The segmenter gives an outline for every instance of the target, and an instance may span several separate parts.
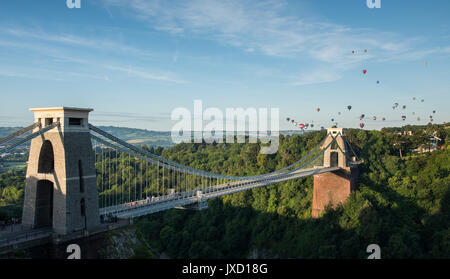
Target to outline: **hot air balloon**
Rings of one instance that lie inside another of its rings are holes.
[[[304,124],[299,124],[299,128],[303,130],[304,128]]]
[[[314,126],[314,124],[310,124],[310,127],[313,128]]]
[[[355,54],[355,52],[356,51],[352,50],[352,54]]]
[[[424,102],[424,99],[421,99],[421,102]]]
[[[322,125],[321,128],[321,130],[324,130],[325,129]]]
[[[334,122],[334,118],[331,118],[331,122]]]
[[[406,109],[406,105],[403,105],[402,108],[405,109]]]
[[[374,115],[373,120],[376,121],[377,117],[375,116]]]
[[[377,80],[377,84],[380,84],[380,82],[381,81]]]
[[[422,119],[419,117],[416,119],[419,121]]]
[[[364,123],[360,123],[360,127],[363,128],[364,128],[365,124]]]
[[[318,111],[316,112],[320,112],[320,108],[315,109]]]
[[[431,122],[433,122],[433,119],[430,119]]]
[[[292,119],[291,122],[292,123],[294,123],[296,121]]]
[[[286,119],[289,123],[290,119],[290,118],[286,118]]]
[[[367,53],[367,49],[364,49],[364,52]]]
[[[417,100],[416,99],[416,97],[413,97],[413,101]]]
[[[437,111],[433,110],[433,114],[437,113],[435,112]]]
[[[405,121],[406,120],[406,116],[402,116],[402,120]]]
[[[341,115],[341,112],[338,112],[338,115]]]
[[[382,121],[385,121],[387,119],[384,117],[383,116]]]
[[[352,107],[351,105],[348,105],[347,108],[349,111],[353,108]]]
[[[366,74],[367,72],[367,70],[365,68],[362,72],[364,73],[362,74]]]

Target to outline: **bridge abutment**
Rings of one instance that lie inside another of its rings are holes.
[[[355,190],[358,182],[359,170],[357,165],[350,162],[348,162],[348,152],[344,137],[344,130],[341,128],[330,128],[328,131],[328,137],[323,144],[321,148],[326,148],[330,143],[331,145],[324,153],[324,167],[340,167],[340,169],[336,171],[314,175],[313,197],[312,210],[312,218],[318,218],[323,213],[328,206],[335,208],[340,205],[345,203],[351,192]]]
[[[346,171],[342,169],[337,171],[319,174],[314,176],[313,196],[312,213],[312,218],[318,218],[325,209],[329,206],[335,208],[341,204],[344,204],[347,199],[356,188],[359,171],[357,167],[347,169]]]

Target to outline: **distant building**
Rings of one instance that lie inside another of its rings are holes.
[[[405,131],[401,132],[396,133],[401,136],[406,136],[407,135],[412,136],[413,134],[413,132],[411,131]]]
[[[418,153],[426,153],[435,151],[440,149],[443,146],[439,143],[442,142],[442,139],[436,136],[436,135],[432,135],[429,137],[430,143],[429,145],[420,145],[417,149],[413,150]]]

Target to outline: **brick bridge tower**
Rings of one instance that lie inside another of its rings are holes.
[[[329,145],[333,140],[333,136],[336,140],[324,153],[324,167],[340,167],[340,169],[336,171],[314,175],[312,214],[313,218],[318,218],[328,205],[334,208],[340,204],[344,204],[351,192],[356,188],[359,171],[354,157],[352,157],[352,161],[348,160],[350,156],[345,143],[345,136],[343,128],[331,128],[327,130],[328,134],[328,137],[323,144],[322,149]]]
[[[40,123],[42,127],[46,127],[54,123],[59,122],[58,126],[35,138],[31,141],[26,180],[25,194],[22,223],[29,228],[35,228],[52,227],[55,234],[64,235],[82,231],[88,232],[99,226],[99,215],[98,194],[96,180],[95,158],[92,146],[88,122],[88,116],[92,109],[87,109],[60,107],[58,108],[49,108],[29,109],[34,112],[35,123]],[[37,132],[40,128],[36,128],[33,132]]]

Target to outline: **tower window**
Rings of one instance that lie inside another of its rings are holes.
[[[80,203],[81,211],[81,216],[85,217],[84,216],[86,215],[85,204],[85,200],[83,199],[82,198]]]
[[[84,191],[84,183],[83,176],[82,163],[80,159],[78,162],[79,175],[80,191],[82,194]]]
[[[53,124],[53,118],[45,118],[45,126],[49,126]]]
[[[84,119],[80,118],[69,118],[69,125],[72,126],[81,126],[82,124],[82,120]]]

